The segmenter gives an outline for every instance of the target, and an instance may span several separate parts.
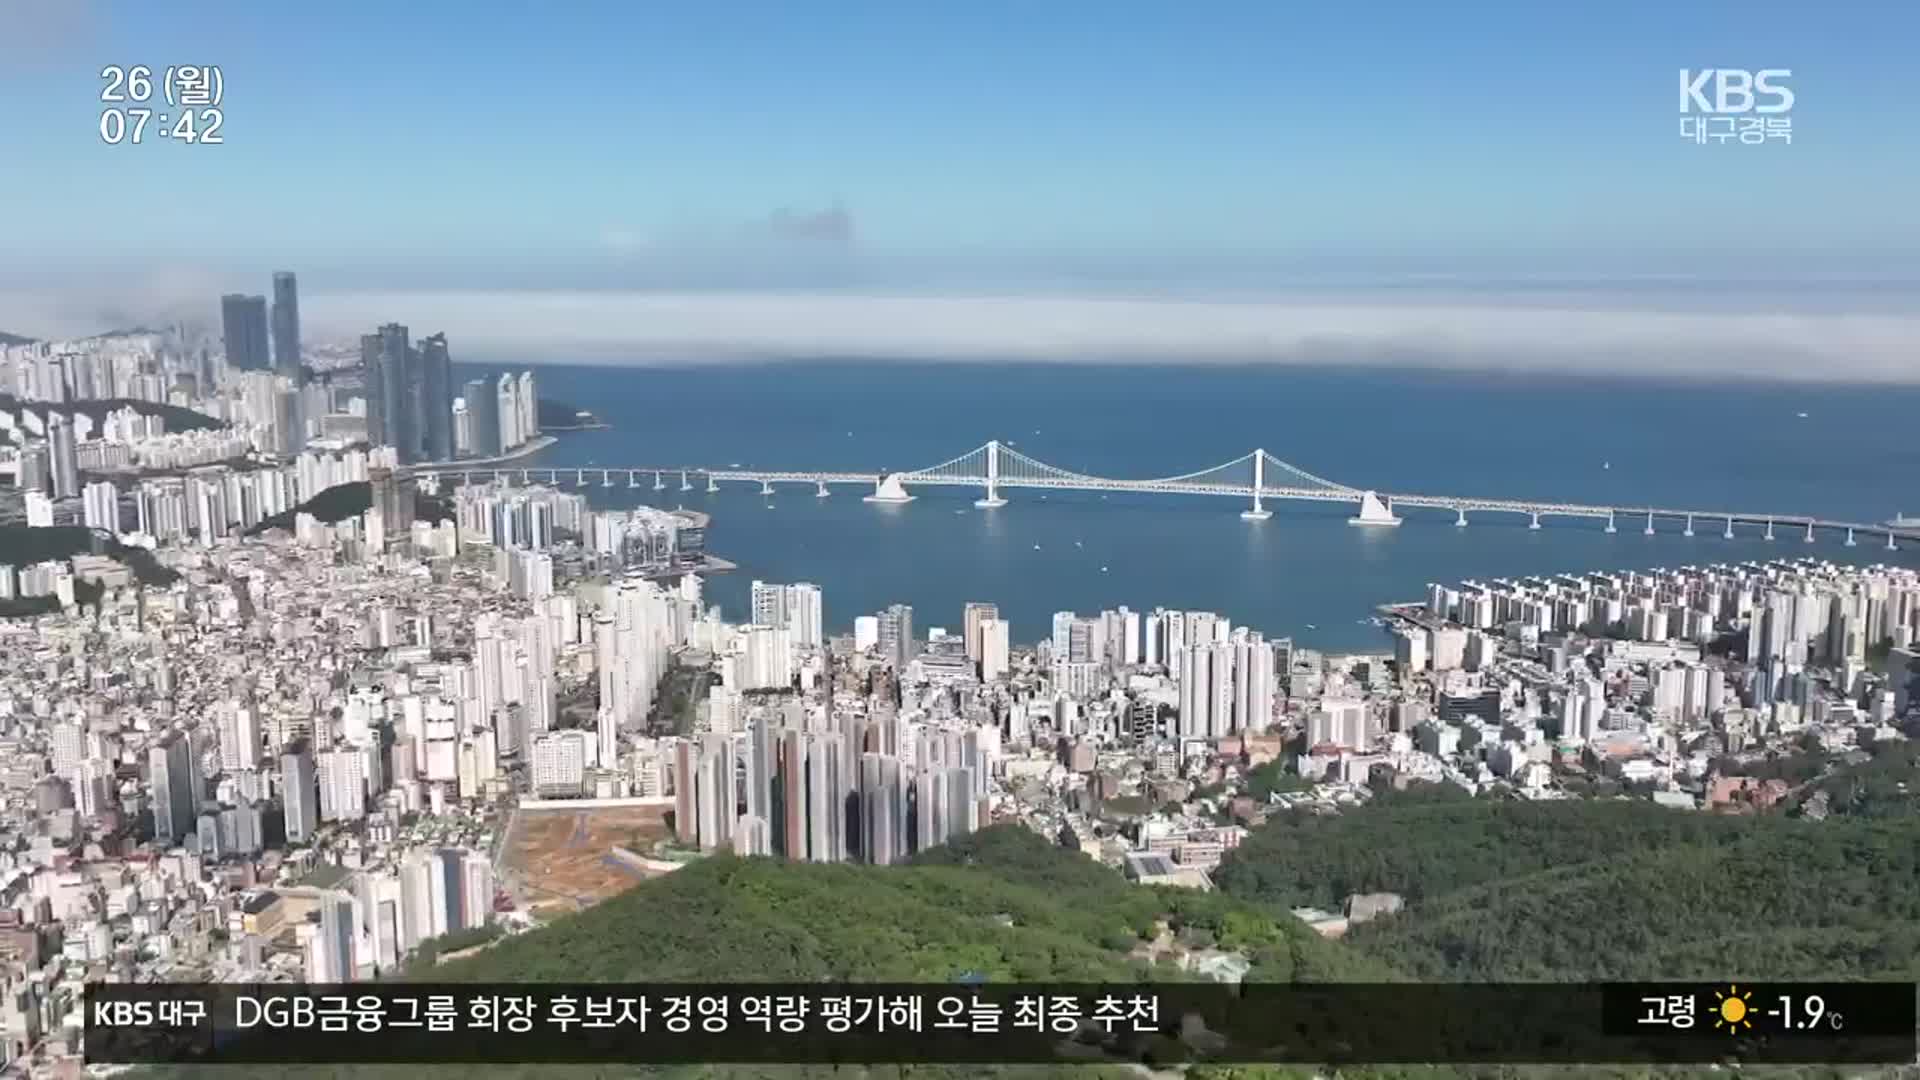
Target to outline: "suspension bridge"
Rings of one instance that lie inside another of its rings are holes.
[[[1500,498],[1384,492],[1347,486],[1311,473],[1260,449],[1203,470],[1154,479],[1119,479],[1080,473],[1039,460],[995,439],[946,462],[918,470],[866,472],[781,470],[692,466],[472,467],[457,462],[414,465],[410,470],[473,483],[491,481],[638,489],[719,492],[722,484],[758,483],[762,494],[773,496],[777,485],[812,487],[818,497],[827,497],[835,486],[871,489],[864,501],[885,504],[910,503],[913,488],[968,488],[983,492],[973,505],[986,510],[1007,505],[1006,491],[1022,489],[1231,497],[1249,502],[1241,517],[1257,521],[1272,517],[1269,502],[1290,501],[1347,504],[1356,510],[1349,523],[1364,527],[1396,527],[1402,520],[1395,511],[1406,508],[1452,512],[1455,526],[1466,527],[1472,514],[1519,515],[1535,530],[1548,518],[1602,520],[1608,533],[1645,522],[1642,531],[1652,536],[1660,522],[1680,526],[1684,536],[1719,525],[1725,538],[1733,538],[1736,526],[1764,528],[1767,540],[1779,529],[1813,543],[1817,532],[1844,534],[1846,546],[1855,546],[1863,536],[1883,537],[1886,548],[1897,551],[1899,539],[1920,540],[1920,519],[1864,522],[1726,508],[1588,504]]]

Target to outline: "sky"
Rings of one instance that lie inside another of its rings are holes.
[[[1920,95],[1911,60],[1920,6],[1891,2],[1345,3],[777,3],[533,5],[482,0],[281,4],[8,0],[0,5],[0,98],[11,106],[0,198],[0,329],[52,334],[188,308],[210,316],[221,290],[265,291],[272,269],[297,270],[313,327],[346,334],[368,318],[433,325],[479,351],[589,350],[602,359],[826,352],[1009,353],[1055,358],[1121,351],[1286,359],[1341,340],[1357,355],[1433,332],[1427,353],[1540,352],[1597,310],[1620,314],[1605,349],[1648,352],[1665,340],[1731,355],[1749,338],[1778,339],[1757,317],[1796,319],[1782,357],[1858,358],[1859,375],[1896,378],[1919,339],[1913,285],[1920,280]],[[218,64],[225,84],[221,146],[101,142],[102,67]],[[1790,68],[1792,145],[1697,145],[1678,136],[1680,68]],[[1542,329],[1552,312],[1569,312],[1564,334]]]

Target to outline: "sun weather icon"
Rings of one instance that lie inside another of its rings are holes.
[[[1726,992],[1714,991],[1719,1004],[1715,1007],[1715,1029],[1724,1029],[1731,1035],[1743,1029],[1751,1030],[1750,1008],[1751,990],[1743,993],[1734,984],[1729,984]]]

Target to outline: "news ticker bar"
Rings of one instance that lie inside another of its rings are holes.
[[[1904,1064],[1916,1061],[1916,987],[1909,983],[1767,984],[860,984],[93,984],[85,992],[84,1057],[89,1064],[619,1063],[640,1064],[1009,1064],[1206,1061],[1317,1064],[1623,1064],[1736,1062],[1746,1064]]]

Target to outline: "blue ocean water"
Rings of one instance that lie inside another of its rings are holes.
[[[536,369],[541,395],[596,412],[612,429],[567,434],[528,465],[698,465],[840,470],[910,470],[943,462],[996,437],[1063,469],[1127,479],[1179,475],[1233,459],[1257,447],[1340,484],[1384,491],[1706,507],[1872,521],[1920,511],[1920,444],[1913,435],[1920,389],[1261,367],[788,362],[667,368],[545,365]],[[974,491],[926,487],[906,506],[866,504],[848,487],[823,500],[797,485],[766,499],[745,483],[708,493],[599,488],[597,476],[583,491],[597,505],[687,505],[713,514],[709,546],[741,568],[710,580],[707,594],[737,618],[753,578],[821,584],[830,631],[894,602],[914,604],[918,627],[957,627],[966,601],[995,601],[1021,641],[1044,636],[1054,611],[1165,606],[1218,611],[1273,635],[1332,650],[1378,650],[1385,640],[1367,621],[1378,603],[1421,598],[1429,581],[1796,556],[1910,563],[1920,550],[1887,553],[1876,536],[1849,550],[1833,535],[1810,545],[1786,529],[1770,544],[1751,526],[1725,541],[1721,523],[1700,521],[1691,540],[1669,521],[1648,538],[1642,521],[1620,521],[1617,535],[1593,521],[1551,521],[1537,533],[1515,516],[1480,515],[1459,530],[1448,513],[1404,510],[1400,529],[1353,529],[1346,505],[1273,503],[1270,521],[1244,522],[1237,500],[1003,491],[1008,507],[978,511]]]

